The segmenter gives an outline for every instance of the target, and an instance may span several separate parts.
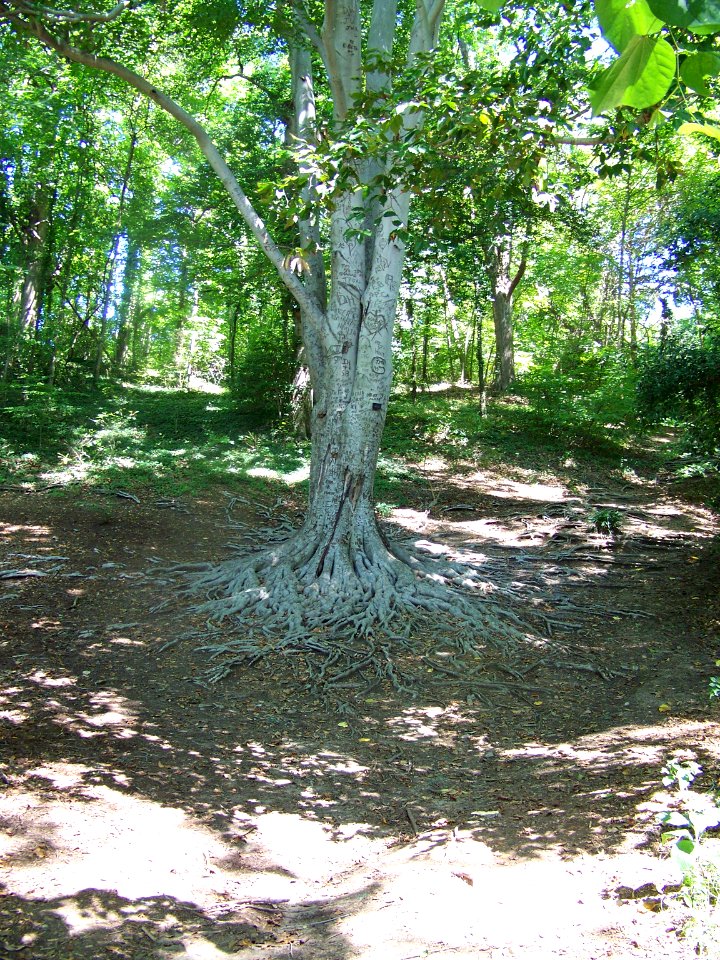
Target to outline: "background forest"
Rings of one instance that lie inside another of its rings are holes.
[[[587,86],[609,58],[588,10],[582,6],[515,10],[504,15],[455,9],[431,84],[424,142],[407,161],[418,170],[394,349],[396,402],[449,384],[465,387],[460,406],[483,433],[482,415],[514,412],[515,430],[534,422],[539,433],[590,441],[664,418],[681,425],[690,470],[707,474],[715,469],[720,430],[720,175],[713,129],[677,136],[677,126],[695,118],[689,97],[711,117],[715,104],[716,41],[699,37],[707,72],[655,113],[621,106],[593,119],[587,103]],[[205,434],[223,421],[222,435],[275,428],[303,438],[307,430],[307,397],[297,308],[185,131],[116,79],[68,64],[14,34],[2,33],[0,76],[7,93],[0,105],[0,273],[2,394],[5,468],[15,475],[47,466],[74,429],[85,450],[108,447],[116,469],[138,467],[136,409],[150,402],[163,422],[182,419],[177,391],[214,394],[189,404],[197,419],[206,411]],[[250,20],[238,32],[231,6],[218,1],[197,18],[191,5],[178,13],[176,27],[188,40],[183,48],[138,35],[131,55],[161,74],[175,97],[192,103],[284,248],[302,269],[289,66],[282,49]],[[456,429],[447,410],[438,414],[447,431]],[[359,150],[362,126],[346,145]]]

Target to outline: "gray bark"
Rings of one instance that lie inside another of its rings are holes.
[[[116,333],[113,366],[116,375],[120,374],[124,368],[131,335],[130,322],[131,313],[135,297],[140,270],[141,258],[140,246],[134,238],[129,236],[123,275],[122,288],[116,316]]]
[[[22,332],[33,330],[37,327],[44,279],[45,249],[50,226],[50,199],[46,188],[39,184],[31,202],[28,216],[24,231],[25,272],[20,294],[19,311],[19,325]]]
[[[492,300],[496,347],[496,368],[495,385],[500,392],[508,389],[515,379],[514,328],[513,317],[514,297],[516,289],[525,273],[526,261],[524,254],[517,269],[512,276],[512,244],[508,242],[500,242],[494,247],[490,265],[490,276],[492,287]]]

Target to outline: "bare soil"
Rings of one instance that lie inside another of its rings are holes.
[[[567,621],[566,629],[507,654],[489,648],[466,669],[428,670],[411,694],[381,687],[308,690],[306,664],[290,657],[238,670],[220,684],[206,684],[207,656],[183,636],[204,626],[191,604],[174,602],[174,585],[161,571],[166,563],[223,558],[239,530],[259,529],[277,509],[263,493],[249,487],[182,502],[127,499],[77,487],[74,492],[0,492],[0,958],[191,958],[201,960],[474,958],[693,957],[663,892],[678,880],[660,842],[657,815],[669,802],[660,785],[662,764],[679,750],[699,758],[708,790],[720,776],[720,726],[706,689],[715,668],[720,627],[718,518],[658,480],[591,478],[569,491],[555,481],[468,472],[450,477],[443,463],[426,461],[427,491],[409,490],[407,502],[385,522],[403,533],[485,557],[506,588],[541,581],[538,605]],[[586,518],[597,508],[618,509],[623,517],[621,535],[610,539],[591,532]],[[280,511],[292,519],[298,506],[289,496]],[[435,661],[457,664],[447,650],[439,649]],[[430,621],[422,644],[433,641]]]

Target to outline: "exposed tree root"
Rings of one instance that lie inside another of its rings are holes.
[[[187,594],[204,593],[207,598],[201,605],[211,624],[210,642],[201,647],[215,663],[208,672],[210,682],[220,680],[239,664],[252,664],[273,654],[304,656],[310,682],[321,685],[370,684],[388,680],[397,690],[412,686],[412,673],[428,669],[421,658],[444,650],[464,654],[479,654],[488,646],[508,652],[516,645],[552,630],[552,619],[535,609],[525,587],[517,583],[501,587],[488,581],[488,558],[463,559],[426,542],[409,548],[387,542],[374,524],[356,541],[354,551],[345,542],[315,538],[304,528],[283,543],[239,555],[220,564],[195,567],[188,577]],[[214,640],[215,629],[222,630],[222,640]]]

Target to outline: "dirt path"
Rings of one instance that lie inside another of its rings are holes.
[[[453,482],[426,464],[433,503],[411,501],[388,520],[406,533],[488,558],[516,590],[533,588],[538,607],[567,617],[569,627],[539,647],[501,656],[490,649],[476,678],[434,671],[410,698],[380,688],[333,702],[307,692],[301,663],[279,661],[269,671],[243,670],[219,685],[203,686],[204,658],[178,636],[203,625],[186,607],[161,608],[173,586],[146,575],[163,561],[225,556],[229,500],[222,496],[184,503],[136,502],[85,491],[71,496],[0,494],[0,786],[0,958],[122,958],[405,960],[419,958],[690,957],[690,946],[677,940],[668,911],[655,911],[653,893],[674,880],[669,862],[658,854],[657,810],[663,808],[659,770],[673,751],[690,749],[704,765],[706,787],[720,776],[720,739],[706,691],[716,656],[720,617],[717,524],[712,515],[651,484],[576,489],[470,473]],[[588,532],[587,517],[593,507],[622,511],[623,535],[614,543]],[[266,521],[264,502],[244,490],[229,519],[253,527]]]

